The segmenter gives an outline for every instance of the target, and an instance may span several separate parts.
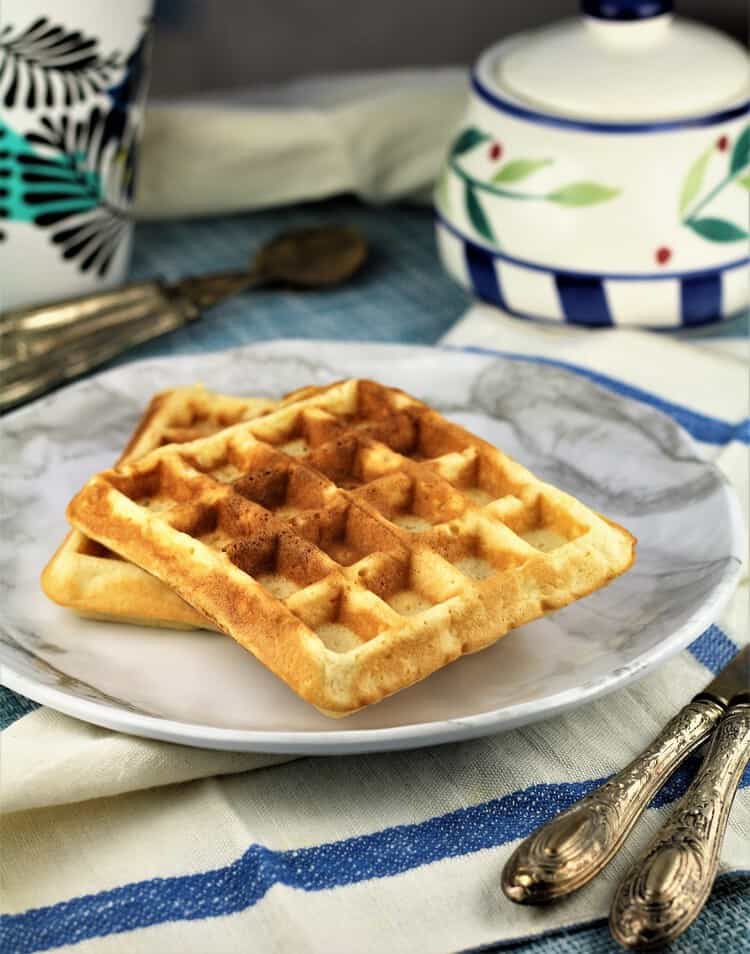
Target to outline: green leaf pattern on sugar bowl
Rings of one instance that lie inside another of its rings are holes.
[[[731,149],[728,137],[724,134],[717,140],[713,140],[690,165],[683,180],[678,201],[678,212],[681,224],[705,240],[717,243],[746,241],[750,235],[746,227],[728,219],[710,215],[710,206],[727,188],[738,187],[746,191],[750,189],[750,125],[748,125],[737,138]],[[725,173],[713,187],[704,188],[706,177],[724,153],[728,157]],[[746,198],[742,208],[747,208]]]
[[[548,191],[528,191],[514,187],[541,170],[554,164],[554,159],[548,157],[530,158],[522,157],[512,158],[501,165],[489,179],[480,178],[468,171],[460,159],[482,146],[489,146],[491,158],[499,158],[501,151],[499,144],[493,143],[491,135],[472,125],[460,132],[452,144],[446,166],[437,184],[436,201],[445,210],[449,208],[448,175],[450,171],[462,180],[465,212],[474,229],[487,240],[499,247],[499,241],[482,204],[482,195],[487,194],[512,200],[547,202],[566,208],[590,206],[611,200],[620,194],[620,188],[591,181],[578,181],[566,183]]]

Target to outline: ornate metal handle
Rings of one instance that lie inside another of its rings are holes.
[[[191,313],[187,304],[177,299],[171,300],[154,285],[153,293],[145,296],[136,304],[123,308],[113,307],[101,315],[103,325],[92,331],[86,328],[79,336],[74,329],[60,330],[58,339],[48,348],[44,340],[37,346],[29,342],[25,351],[21,350],[13,334],[0,337],[0,370],[2,377],[0,388],[0,410],[5,410],[92,369],[129,348],[185,324]],[[110,327],[104,320],[112,315]]]
[[[86,326],[91,321],[97,322],[100,315],[139,305],[145,299],[151,299],[154,295],[160,293],[161,285],[154,281],[135,284],[109,291],[88,294],[57,303],[47,304],[16,309],[0,314],[0,335],[37,335],[66,330],[74,326]]]
[[[610,915],[610,930],[615,939],[625,947],[646,950],[668,943],[681,934],[697,916],[709,895],[715,876],[721,847],[733,799],[745,766],[750,758],[750,693],[743,693],[743,703],[733,705],[720,723],[708,754],[692,784],[673,814],[639,861],[634,864],[617,891]]]
[[[503,870],[502,887],[509,900],[528,904],[545,903],[572,892],[590,881],[614,856],[654,794],[677,765],[708,736],[723,713],[725,708],[714,700],[698,696],[674,716],[650,746],[617,775],[539,829],[518,846]]]
[[[146,282],[113,291],[89,295],[61,303],[16,310],[0,317],[0,411],[5,410],[92,369],[129,348],[150,340],[198,318],[201,310],[210,307],[228,296],[263,282],[267,276],[258,270],[225,272],[183,279],[169,286],[159,282]]]

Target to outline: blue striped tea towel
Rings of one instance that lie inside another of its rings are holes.
[[[322,952],[329,954],[444,952],[483,948],[587,924],[606,915],[614,884],[689,782],[691,766],[684,767],[663,789],[616,861],[584,891],[549,909],[512,906],[499,893],[500,871],[517,841],[631,759],[658,731],[669,717],[747,642],[747,575],[726,612],[683,653],[637,684],[567,714],[497,736],[410,752],[318,759],[208,752],[122,736],[41,708],[20,717],[2,733],[3,895],[2,949],[19,953],[58,949],[86,954]],[[665,410],[689,430],[747,500],[747,370],[736,342],[706,347],[620,331],[592,334],[507,321],[479,306],[447,337],[448,346],[487,348],[563,365],[612,389]],[[750,872],[750,771],[737,796],[722,856],[722,872]],[[739,893],[731,917],[723,918],[724,948],[741,950],[747,926]],[[698,922],[675,948],[686,953],[715,942]],[[543,951],[580,951],[576,934],[548,938]],[[599,934],[597,951],[610,950],[605,934]]]

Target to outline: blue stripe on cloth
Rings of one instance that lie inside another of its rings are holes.
[[[28,954],[68,944],[170,922],[220,917],[243,911],[257,904],[275,884],[311,893],[396,875],[448,858],[455,858],[494,848],[523,837],[602,783],[603,777],[583,782],[535,785],[503,797],[412,824],[395,826],[366,835],[289,851],[277,851],[253,843],[242,856],[230,865],[195,874],[149,879],[0,918],[0,947],[16,954]],[[652,807],[666,806],[684,794],[698,763],[694,758],[677,770],[653,800]],[[750,786],[750,771],[746,773],[741,785]]]
[[[594,327],[601,326],[609,326],[613,324],[606,296],[601,279],[597,278],[575,276],[558,272],[555,276],[555,282],[566,321]]]
[[[689,646],[689,650],[696,660],[712,672],[716,674],[733,659],[740,649],[717,625],[712,625]]]
[[[720,274],[716,274],[684,279],[680,283],[681,309],[682,323],[687,326],[698,325],[715,321],[721,314],[722,301],[721,282]]]
[[[521,360],[566,369],[587,378],[609,390],[649,405],[669,415],[697,440],[704,443],[723,446],[734,440],[750,445],[750,417],[734,423],[700,413],[662,398],[652,393],[579,365],[554,359],[486,348],[481,346],[439,345],[443,349],[495,356],[515,360]]]
[[[499,307],[508,309],[499,283],[492,256],[480,246],[467,242],[464,246],[464,253],[466,265],[474,290],[482,298]]]

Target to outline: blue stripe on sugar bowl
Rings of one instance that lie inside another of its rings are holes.
[[[736,316],[739,303],[747,296],[749,258],[745,257],[713,269],[665,274],[642,273],[600,274],[557,269],[521,259],[477,243],[466,237],[438,214],[436,218],[437,245],[444,267],[461,284],[482,299],[517,317],[543,321],[569,323],[591,327],[623,326],[667,329],[713,323]]]

